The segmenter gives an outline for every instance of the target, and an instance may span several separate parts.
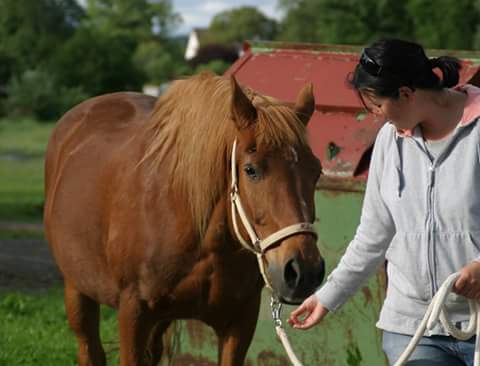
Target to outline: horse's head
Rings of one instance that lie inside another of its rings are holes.
[[[322,282],[324,275],[324,263],[316,244],[317,236],[310,230],[315,218],[314,196],[316,183],[321,173],[321,165],[306,142],[305,128],[314,110],[314,99],[312,85],[307,85],[299,94],[294,107],[274,103],[261,97],[252,102],[232,77],[232,118],[238,129],[236,147],[233,156],[232,168],[234,172],[232,190],[239,192],[237,196],[244,213],[244,219],[238,218],[243,215],[232,205],[232,221],[237,221],[237,237],[263,253],[264,272],[277,296],[284,302],[297,304],[311,294]],[[255,236],[262,240],[270,237],[273,241],[265,248],[259,248],[259,243],[255,244]],[[280,239],[269,236],[280,231]],[[287,232],[281,230],[288,227]]]

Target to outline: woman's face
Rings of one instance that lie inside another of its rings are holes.
[[[399,131],[412,130],[417,126],[420,121],[418,117],[418,113],[414,105],[414,93],[411,89],[402,87],[399,91],[399,98],[380,97],[369,91],[365,91],[361,92],[362,97],[368,109],[373,113],[382,116],[387,120],[389,120]]]

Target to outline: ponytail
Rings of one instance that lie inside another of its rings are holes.
[[[434,58],[430,59],[430,65],[432,69],[439,68],[442,73],[441,87],[448,88],[452,87],[458,84],[459,80],[459,72],[461,68],[461,64],[459,60],[455,58],[448,56],[440,56],[442,57]]]

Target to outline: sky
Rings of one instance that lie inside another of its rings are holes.
[[[181,15],[183,21],[174,32],[176,34],[188,34],[194,28],[203,28],[208,26],[213,16],[221,11],[242,6],[255,6],[263,12],[268,17],[280,20],[282,14],[277,7],[278,0],[171,0],[175,12]],[[77,0],[81,5],[85,6],[87,0]]]
[[[172,0],[173,7],[175,12],[180,14],[184,22],[175,31],[176,34],[184,34],[189,33],[192,28],[201,27],[207,27],[214,15],[221,11],[246,5],[255,6],[263,12],[267,16],[279,20],[281,16],[281,13],[277,7],[278,0],[208,0],[204,1],[200,0]]]

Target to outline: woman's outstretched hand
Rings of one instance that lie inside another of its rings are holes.
[[[288,323],[295,328],[300,329],[308,329],[317,324],[325,317],[329,310],[323,306],[315,295],[312,295],[306,299],[298,308],[291,312]]]

